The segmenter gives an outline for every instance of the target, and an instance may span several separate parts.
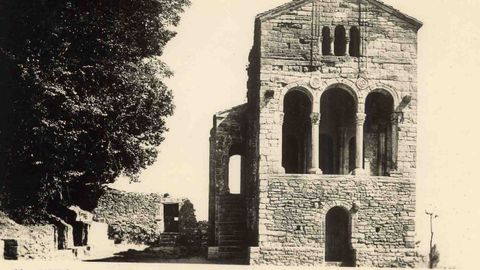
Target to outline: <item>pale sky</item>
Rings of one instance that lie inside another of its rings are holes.
[[[417,240],[421,240],[421,251],[426,254],[429,237],[429,225],[424,210],[433,206],[440,217],[434,223],[435,239],[440,251],[441,266],[471,267],[478,262],[480,215],[479,171],[480,133],[478,113],[480,90],[476,80],[480,75],[480,0],[385,0],[385,2],[424,22],[424,26],[419,32],[419,68],[417,204]],[[168,119],[169,131],[163,144],[157,162],[141,174],[141,183],[129,184],[123,179],[114,186],[131,191],[169,193],[173,196],[189,197],[195,205],[198,219],[207,219],[208,205],[208,189],[209,135],[213,113],[246,102],[246,90],[248,54],[253,42],[253,25],[255,15],[289,1],[286,0],[192,0],[192,6],[183,14],[181,23],[176,30],[178,34],[167,46],[163,59],[176,74],[168,83],[174,94],[176,108],[174,116]]]

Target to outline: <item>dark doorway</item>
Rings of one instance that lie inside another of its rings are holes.
[[[349,142],[349,172],[351,172],[355,169],[356,151],[356,137],[352,137]]]
[[[393,168],[392,153],[392,148],[393,144],[392,139],[392,126],[391,117],[393,112],[394,102],[392,96],[386,91],[371,92],[367,97],[365,105],[366,116],[364,136],[368,145],[367,151],[364,157],[370,161],[370,167],[369,169],[372,175],[379,176],[387,176],[391,168]]]
[[[295,174],[303,174],[307,173],[309,163],[311,138],[311,122],[310,117],[312,104],[310,98],[301,91],[293,90],[286,94],[284,101],[284,114],[285,112],[283,127],[282,164],[286,173]]]
[[[334,158],[333,143],[331,136],[325,134],[321,134],[320,137],[320,168],[324,174],[333,174],[334,172],[333,162]]]
[[[349,169],[347,165],[349,161],[344,153],[348,152],[348,142],[345,137],[351,136],[355,129],[355,120],[356,104],[355,100],[351,94],[345,90],[340,88],[334,88],[326,90],[322,95],[321,101],[320,142],[320,167],[324,174],[343,174]]]
[[[174,204],[164,204],[164,232],[178,232],[179,207],[178,203]]]
[[[346,264],[350,262],[351,258],[350,237],[350,216],[348,212],[344,209],[340,207],[334,207],[329,210],[326,216],[326,232],[325,255],[325,261],[341,262]]]

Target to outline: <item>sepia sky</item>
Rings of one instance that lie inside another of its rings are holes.
[[[434,222],[435,242],[439,244],[441,265],[464,267],[477,263],[477,250],[480,245],[480,173],[480,121],[479,117],[480,39],[480,0],[385,0],[383,1],[424,22],[424,26],[419,32],[419,68],[417,206],[417,240],[421,240],[421,252],[428,253],[429,225],[424,210],[433,208],[439,216]],[[213,113],[246,102],[246,90],[248,54],[253,42],[253,24],[255,15],[289,1],[287,0],[192,0],[192,6],[183,14],[181,23],[176,30],[178,34],[167,46],[163,58],[176,74],[168,83],[174,94],[176,108],[174,116],[168,119],[169,131],[162,146],[157,162],[142,173],[140,183],[130,184],[124,179],[119,180],[113,187],[130,191],[169,193],[173,196],[189,197],[194,203],[198,219],[207,219],[208,195],[209,134]]]

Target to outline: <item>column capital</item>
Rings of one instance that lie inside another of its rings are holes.
[[[310,119],[312,124],[316,125],[319,124],[320,120],[320,113],[316,112],[312,112],[310,115]]]
[[[366,117],[366,114],[364,113],[357,113],[356,116],[356,124],[359,125],[363,125],[365,121]]]

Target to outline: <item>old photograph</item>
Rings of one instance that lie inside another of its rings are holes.
[[[0,2],[0,269],[201,269],[295,267],[324,269],[342,267],[370,268],[475,269],[480,225],[477,155],[480,148],[476,109],[480,95],[475,84],[480,68],[479,2],[435,0],[140,0],[4,0]]]

